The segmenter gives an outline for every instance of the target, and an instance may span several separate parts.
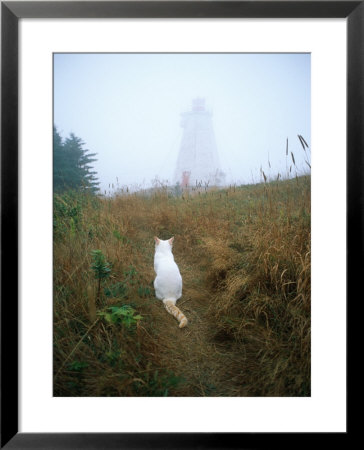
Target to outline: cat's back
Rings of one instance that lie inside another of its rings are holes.
[[[179,273],[179,270],[177,265],[171,252],[166,252],[158,251],[155,253],[154,262],[154,268],[157,275],[162,273],[163,272],[169,272],[173,273],[174,272]]]
[[[182,278],[178,267],[174,259],[171,246],[170,241],[163,241],[158,239],[158,245],[156,246],[154,258],[154,268],[156,273],[156,277],[154,281],[154,285],[157,298],[164,300],[165,299],[176,300],[182,296]]]

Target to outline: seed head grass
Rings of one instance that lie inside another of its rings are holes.
[[[172,189],[161,187],[138,193],[125,190],[111,197],[97,198],[72,192],[54,197],[54,396],[310,396],[310,175],[284,180],[269,181],[265,173],[264,182],[256,185],[233,186],[223,189],[202,187],[176,194]],[[183,295],[177,304],[189,320],[188,326],[180,330],[174,318],[166,312],[161,301],[155,298],[153,284],[154,235],[164,240],[174,236],[173,254],[183,276]],[[95,266],[95,257],[103,271]]]

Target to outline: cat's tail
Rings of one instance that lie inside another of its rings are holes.
[[[164,299],[163,302],[165,307],[167,311],[177,319],[179,323],[179,327],[182,328],[186,326],[188,322],[186,317],[178,307],[176,306],[174,301],[169,299]]]

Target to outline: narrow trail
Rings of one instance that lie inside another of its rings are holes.
[[[163,366],[185,380],[176,389],[176,396],[228,396],[227,383],[229,384],[228,375],[226,371],[232,358],[234,358],[233,351],[228,342],[219,342],[216,338],[216,330],[213,322],[208,314],[208,308],[211,295],[205,286],[203,273],[199,267],[189,265],[181,263],[180,268],[183,278],[183,297],[176,303],[186,316],[189,322],[186,328],[179,329],[177,321],[160,305],[156,305],[159,309],[158,320],[155,324],[159,342],[162,349],[160,357]]]

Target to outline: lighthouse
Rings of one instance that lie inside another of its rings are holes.
[[[181,125],[183,129],[183,133],[175,171],[174,181],[184,188],[198,186],[219,186],[224,184],[225,174],[221,171],[212,120],[212,113],[206,109],[204,98],[195,98],[192,102],[192,110],[181,114]]]

